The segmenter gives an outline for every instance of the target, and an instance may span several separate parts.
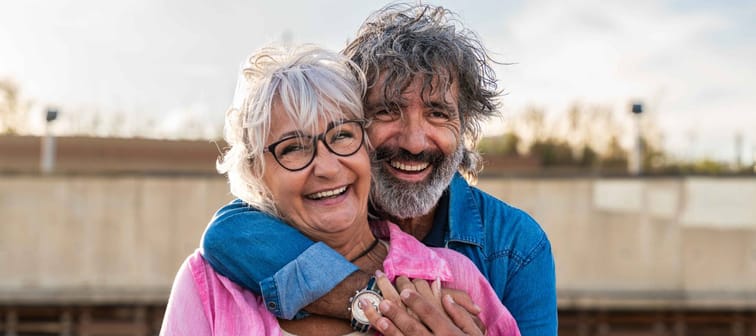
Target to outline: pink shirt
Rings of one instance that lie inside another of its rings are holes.
[[[204,259],[196,250],[181,266],[174,281],[160,334],[165,335],[284,335],[274,315],[267,310],[262,298],[244,289],[227,278],[216,273]],[[390,249],[384,264],[384,271],[390,280],[400,275],[428,280],[441,279],[444,287],[463,290],[483,309],[479,317],[487,327],[489,335],[520,335],[515,320],[501,302],[486,280],[471,261],[461,254],[449,249],[441,248],[429,248],[393,224],[389,223],[390,237]]]

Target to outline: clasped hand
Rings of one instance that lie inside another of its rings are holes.
[[[379,306],[380,313],[370,309],[365,311],[370,322],[376,330],[387,336],[414,335],[485,335],[485,327],[478,317],[481,309],[471,299],[469,295],[461,291],[442,288],[439,279],[430,283],[426,280],[412,279],[402,276],[396,278],[394,287],[382,272],[378,271],[376,275],[377,283],[384,297]]]

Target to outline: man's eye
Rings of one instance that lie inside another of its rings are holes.
[[[375,119],[383,121],[388,121],[398,119],[400,115],[398,111],[396,111],[385,109],[381,109],[383,110],[378,110],[372,113],[372,117]]]
[[[432,111],[430,114],[431,117],[435,119],[449,119],[449,114],[441,111]]]

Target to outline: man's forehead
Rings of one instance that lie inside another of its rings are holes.
[[[381,76],[376,83],[369,88],[367,94],[367,101],[369,105],[392,103],[403,103],[410,99],[414,96],[421,95],[426,103],[441,104],[445,105],[450,104],[456,105],[458,98],[458,81],[454,81],[447,76],[432,75],[432,77],[420,75],[415,75],[408,80],[400,81],[402,80],[392,79],[387,84],[385,72]],[[395,87],[400,85],[403,87],[400,93]]]

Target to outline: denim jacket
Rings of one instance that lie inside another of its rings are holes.
[[[499,298],[515,318],[523,335],[557,335],[557,318],[555,268],[550,242],[541,227],[527,214],[471,186],[457,173],[439,204],[432,234],[443,236],[443,245],[457,251],[470,258],[488,280]],[[323,243],[314,243],[293,228],[248,206],[240,200],[235,200],[218,211],[207,228],[202,241],[202,251],[205,258],[217,272],[246,287],[264,298],[267,309],[279,317],[294,318],[302,308],[328,292],[358,268]]]

